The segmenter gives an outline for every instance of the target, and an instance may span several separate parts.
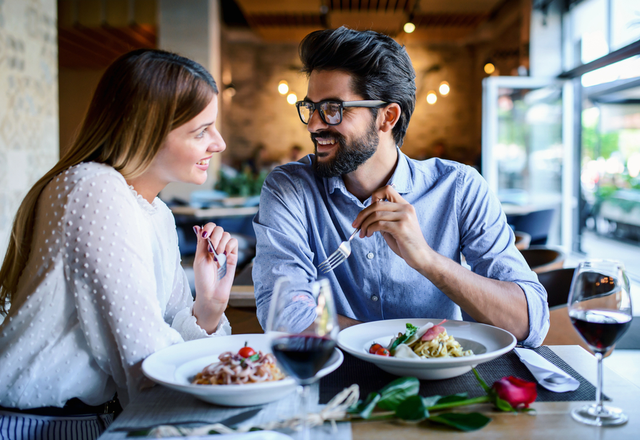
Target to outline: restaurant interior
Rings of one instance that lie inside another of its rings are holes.
[[[256,242],[251,220],[259,208],[260,185],[273,168],[314,152],[314,146],[293,105],[305,97],[307,81],[298,58],[298,42],[311,31],[342,26],[384,32],[406,47],[416,71],[417,101],[402,151],[413,159],[446,158],[478,169],[499,198],[516,238],[516,244],[549,292],[552,326],[544,345],[586,345],[574,329],[567,314],[567,294],[576,265],[587,258],[610,258],[624,262],[630,283],[635,316],[640,315],[640,2],[634,0],[147,0],[6,0],[0,2],[0,129],[0,247],[4,252],[15,212],[29,187],[56,162],[74,137],[99,78],[109,64],[120,55],[136,48],[158,48],[173,51],[198,61],[212,73],[219,87],[220,116],[216,124],[228,147],[222,154],[214,156],[205,185],[171,184],[160,195],[175,214],[183,265],[189,276],[195,249],[192,225],[215,221],[238,239],[240,248],[238,271],[227,314],[236,333],[262,333],[255,314],[251,271]],[[607,368],[640,387],[640,321],[636,317],[626,335],[604,362]]]

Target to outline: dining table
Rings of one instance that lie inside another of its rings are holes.
[[[484,428],[469,432],[463,432],[427,422],[415,423],[392,421],[358,421],[337,423],[337,430],[327,422],[322,426],[313,428],[311,438],[325,439],[399,439],[406,440],[426,438],[495,439],[578,439],[582,440],[599,439],[640,439],[640,387],[618,375],[604,364],[604,393],[607,399],[605,403],[622,409],[630,417],[626,424],[614,427],[597,427],[584,425],[573,420],[570,414],[571,410],[592,402],[590,395],[595,395],[596,371],[596,360],[592,354],[579,345],[555,345],[539,347],[539,352],[555,359],[556,365],[560,365],[581,381],[581,388],[572,396],[547,392],[538,385],[538,399],[530,406],[536,411],[513,413],[496,411],[490,404],[478,404],[457,408],[456,412],[481,412],[492,419]],[[212,422],[243,412],[247,409],[218,406],[201,401],[192,396],[158,385],[141,391],[101,436],[101,440],[127,439],[126,432],[118,430],[128,426],[150,426],[203,417]],[[316,409],[323,408],[318,402],[327,399],[327,393],[333,393],[341,384],[333,383],[333,388],[329,385],[333,377],[366,379],[366,375],[353,370],[350,375],[340,374],[340,368],[347,368],[344,363],[339,369],[327,376],[313,386],[311,395]],[[248,423],[263,423],[268,420],[285,417],[293,411],[295,393],[278,401],[264,405],[264,409]],[[456,378],[445,381],[422,381],[421,386],[435,386],[441,395],[446,394],[448,385],[452,387],[451,393],[458,392],[455,386],[458,382]],[[371,363],[366,368],[374,368],[368,374],[380,375],[389,374],[376,369]],[[284,432],[296,439],[297,432]],[[359,383],[366,393],[367,383]],[[512,352],[502,356],[514,356]]]

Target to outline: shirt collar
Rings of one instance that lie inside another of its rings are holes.
[[[413,185],[413,180],[412,176],[414,172],[409,159],[398,147],[396,147],[398,152],[398,162],[395,170],[388,183],[389,185],[393,184],[396,191],[400,194],[405,194],[411,192]]]

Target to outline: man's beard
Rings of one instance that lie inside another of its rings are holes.
[[[315,146],[315,155],[313,164],[316,175],[322,178],[338,177],[355,171],[359,166],[363,164],[376,152],[379,142],[379,136],[376,131],[375,122],[373,118],[367,132],[362,136],[353,140],[348,144],[345,137],[339,133],[335,132],[325,131],[314,133],[311,136]],[[327,162],[318,162],[317,137],[323,138],[330,137],[336,139],[338,143],[338,147],[333,158]]]

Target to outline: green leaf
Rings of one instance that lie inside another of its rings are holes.
[[[437,404],[443,397],[439,395],[433,395],[435,396],[422,397],[424,406],[428,408],[433,406]]]
[[[419,395],[414,395],[408,397],[397,406],[396,413],[396,417],[397,417],[403,420],[414,421],[421,421],[429,417],[429,413],[423,403],[423,399]]]
[[[466,392],[462,392],[464,393],[459,393],[442,397],[438,400],[437,399],[437,404],[441,404],[452,403],[461,401],[469,399],[468,398],[468,393]]]
[[[468,400],[468,393],[464,392],[446,396],[435,395],[433,396],[423,397],[423,403],[427,409],[436,405],[447,404],[465,401]]]
[[[494,403],[497,408],[502,411],[509,412],[516,412],[516,411],[509,402],[500,398],[496,395],[495,398]]]
[[[428,421],[449,426],[465,432],[475,431],[484,427],[492,420],[480,413],[446,413],[428,417]]]
[[[255,353],[255,354],[247,358],[247,359],[251,361],[255,361],[259,360],[260,356],[259,353]]]
[[[403,377],[393,381],[379,391],[381,398],[377,405],[380,408],[394,411],[401,402],[407,398],[418,394],[420,386],[420,383],[418,379],[414,377]]]
[[[381,397],[380,393],[370,393],[367,398],[364,402],[360,401],[359,400],[358,404],[349,408],[348,412],[352,414],[356,414],[360,415],[363,419],[368,419],[371,415]]]
[[[472,368],[473,373],[483,389],[486,391],[484,392],[490,393],[491,391],[491,389],[481,377],[475,368]]]
[[[410,323],[406,323],[406,332],[402,335],[399,336],[393,343],[389,349],[389,350],[393,355],[398,345],[402,344],[415,334],[418,329],[418,328]]]

